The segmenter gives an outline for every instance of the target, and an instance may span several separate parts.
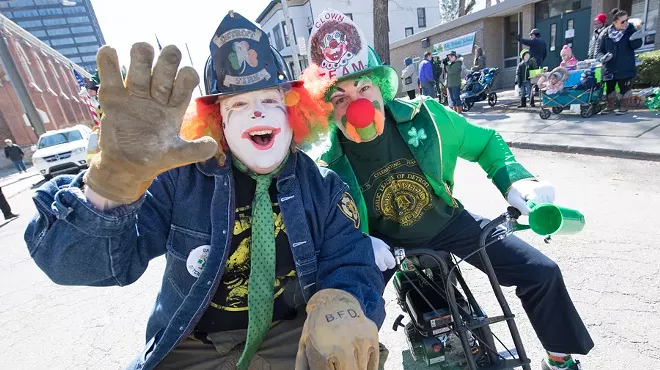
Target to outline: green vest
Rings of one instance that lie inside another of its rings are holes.
[[[398,132],[407,143],[414,157],[436,194],[449,204],[457,204],[452,194],[454,182],[454,171],[459,157],[472,162],[478,162],[505,198],[513,182],[534,177],[516,159],[503,139],[495,130],[471,124],[462,116],[448,109],[435,100],[427,97],[422,97],[412,101],[407,101],[396,99],[386,104],[386,108],[392,116],[397,126]],[[330,147],[317,161],[321,166],[325,166],[336,172],[348,186],[358,208],[362,222],[362,232],[369,233],[367,208],[354,172],[338,140],[338,135],[342,135],[336,127],[330,133]]]

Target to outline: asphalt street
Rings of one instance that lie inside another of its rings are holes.
[[[587,225],[582,233],[570,236],[556,236],[550,244],[545,244],[542,237],[524,231],[519,235],[558,262],[575,303],[597,345],[589,355],[580,357],[584,369],[660,369],[660,357],[656,341],[660,336],[660,252],[657,241],[660,237],[660,223],[656,212],[660,209],[660,163],[522,150],[515,150],[519,160],[538,176],[556,184],[558,204],[577,209],[585,214]],[[99,288],[58,286],[52,283],[31,260],[23,240],[23,232],[34,210],[31,185],[40,178],[25,180],[21,189],[16,183],[8,194],[10,203],[21,218],[0,224],[0,369],[50,369],[54,370],[101,369],[122,369],[142,349],[146,321],[159,288],[165,259],[153,260],[143,277],[133,285],[121,288]],[[462,162],[457,169],[455,195],[462,200],[468,210],[494,218],[506,209],[506,204],[478,165]],[[424,369],[428,367],[412,363],[403,333],[391,331],[392,323],[401,311],[389,286],[385,296],[388,316],[381,332],[381,340],[391,350],[386,369]],[[514,312],[534,369],[538,369],[543,351],[512,289],[504,290]],[[484,275],[470,268],[463,268],[464,272],[478,299],[491,316],[498,315],[497,304]],[[504,324],[500,324],[494,331],[506,344],[510,344]]]

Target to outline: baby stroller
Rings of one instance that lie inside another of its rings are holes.
[[[489,105],[493,108],[497,102],[497,94],[491,90],[493,82],[499,71],[499,68],[486,68],[482,70],[470,73],[466,78],[466,83],[462,90],[461,99],[463,103],[463,110],[467,112],[471,109],[476,102],[487,100]]]
[[[603,107],[602,102],[603,89],[602,84],[597,82],[593,72],[589,70],[582,73],[580,82],[575,87],[567,87],[561,92],[554,94],[548,94],[542,90],[541,95],[541,107],[540,118],[547,119],[551,116],[551,112],[555,114],[560,114],[564,109],[576,104],[580,104],[580,115],[584,118],[589,118],[595,114],[600,113]]]

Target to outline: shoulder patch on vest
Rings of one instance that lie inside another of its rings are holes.
[[[347,191],[341,197],[338,206],[341,212],[348,218],[353,222],[355,228],[359,230],[360,224],[360,218],[358,210],[354,200],[351,195]]]

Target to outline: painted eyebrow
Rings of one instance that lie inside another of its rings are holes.
[[[336,91],[334,92],[333,93],[330,98],[332,99],[334,97],[339,93],[345,93],[345,90],[339,87],[336,87]]]

